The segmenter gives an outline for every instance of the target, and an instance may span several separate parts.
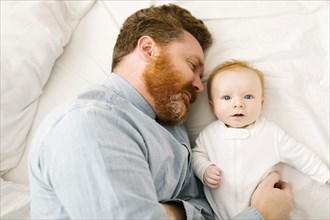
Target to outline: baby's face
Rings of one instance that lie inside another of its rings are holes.
[[[254,71],[245,68],[237,67],[239,68],[228,69],[216,75],[213,81],[211,94],[213,99],[210,104],[213,111],[217,118],[227,125],[228,127],[239,128],[247,127],[255,122],[259,116],[262,110],[263,103],[262,88],[260,80],[258,76]]]

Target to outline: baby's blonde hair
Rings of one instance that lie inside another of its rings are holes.
[[[215,76],[219,74],[225,70],[237,68],[245,68],[251,70],[257,74],[260,80],[261,85],[262,89],[262,97],[264,97],[264,77],[262,72],[255,68],[251,66],[251,65],[244,61],[236,60],[231,60],[224,62],[219,65],[213,69],[213,70],[210,74],[207,84],[207,89],[208,97],[209,101],[212,101],[211,90],[212,92],[212,83],[215,77]]]

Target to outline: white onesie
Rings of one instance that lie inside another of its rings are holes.
[[[310,149],[286,135],[284,131],[274,123],[267,120],[261,117],[252,125],[246,128],[227,128],[225,124],[218,120],[210,124],[201,132],[196,140],[196,145],[193,149],[193,168],[196,176],[202,181],[205,170],[209,165],[214,164],[220,168],[222,172],[222,179],[219,188],[214,189],[204,186],[205,195],[214,211],[216,219],[230,219],[248,207],[250,203],[250,198],[255,188],[272,170],[273,166],[280,162],[288,164],[292,166],[321,184],[324,184],[329,178],[329,169]]]

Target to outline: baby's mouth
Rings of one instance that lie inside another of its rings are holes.
[[[243,114],[236,114],[232,115],[232,117],[242,117],[246,115]]]

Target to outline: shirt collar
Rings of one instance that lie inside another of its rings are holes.
[[[147,115],[153,119],[156,119],[156,114],[155,112],[149,104],[139,92],[128,82],[116,73],[111,73],[109,76],[109,82],[105,84],[107,87],[112,88],[121,96],[127,99],[128,100],[135,106]]]

